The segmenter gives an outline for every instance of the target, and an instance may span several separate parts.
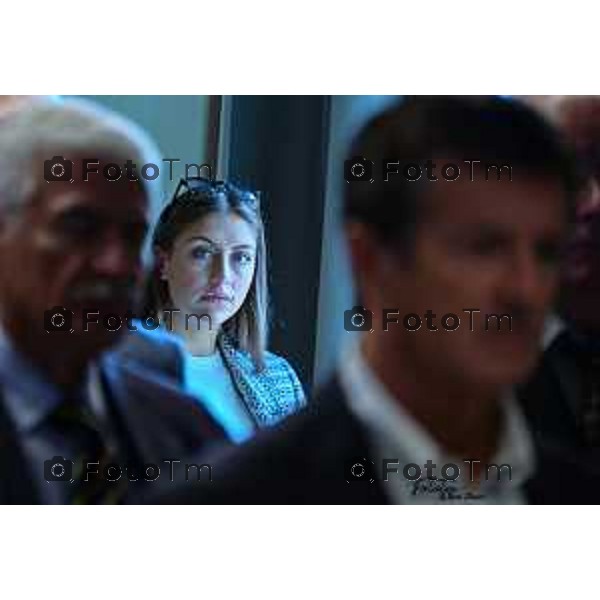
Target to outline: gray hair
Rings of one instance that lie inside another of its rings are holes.
[[[160,153],[157,146],[143,130],[131,121],[109,110],[87,100],[46,96],[35,98],[0,117],[0,215],[19,215],[45,183],[42,178],[43,161],[58,155],[67,158],[83,154],[92,157],[107,156],[117,161],[131,160],[138,166],[136,173],[148,197],[150,226],[152,227],[160,212],[162,198],[160,177],[151,181],[143,179],[140,175],[141,165],[148,163],[160,164]],[[145,257],[149,256],[147,247]]]

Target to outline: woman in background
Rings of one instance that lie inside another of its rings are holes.
[[[242,442],[252,436],[256,429],[272,425],[301,408],[305,403],[302,387],[295,372],[285,359],[267,351],[267,290],[265,238],[257,195],[226,182],[217,182],[201,178],[189,178],[180,182],[172,200],[163,210],[153,235],[155,266],[146,311],[158,317],[162,325],[179,335],[185,346],[184,388],[197,398],[223,427],[233,441]]]

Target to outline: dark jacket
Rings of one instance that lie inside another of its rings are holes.
[[[144,499],[149,502],[176,503],[239,504],[381,504],[389,502],[383,483],[376,480],[372,483],[347,482],[347,471],[358,458],[369,458],[371,453],[363,425],[348,410],[346,400],[337,379],[333,379],[305,409],[272,431],[265,432],[241,447],[226,450],[212,460],[213,482],[185,484],[160,491],[163,495]],[[560,444],[538,438],[536,442],[537,472],[527,484],[525,491],[529,503],[594,503],[599,499],[600,473],[563,448]]]
[[[600,347],[597,340],[591,339],[584,343],[582,338],[571,330],[565,329],[544,352],[536,369],[529,381],[518,390],[518,397],[532,429],[539,436],[550,437],[596,464],[600,466],[600,446],[591,446],[586,437],[583,419],[584,411],[584,402],[590,398],[592,393],[599,394],[600,390],[593,391],[591,378],[600,378]]]
[[[192,453],[201,453],[213,445],[226,443],[224,432],[198,405],[195,399],[187,396],[157,369],[153,370],[136,358],[136,353],[127,357],[117,348],[112,352],[107,353],[99,360],[104,396],[113,416],[113,423],[120,433],[120,443],[129,450],[126,460],[141,467],[145,463],[159,464],[166,459],[182,459]],[[13,424],[9,417],[2,398],[2,381],[0,381],[0,504],[34,504],[40,501],[27,461],[23,455]],[[146,340],[146,351],[165,358],[166,351],[168,361],[174,359],[168,343],[161,348]]]

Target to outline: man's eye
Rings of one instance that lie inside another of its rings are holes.
[[[69,214],[63,216],[58,222],[56,227],[59,232],[67,237],[74,239],[85,239],[89,241],[96,236],[103,226],[102,220],[96,216],[77,214]]]
[[[129,245],[133,248],[139,248],[143,242],[147,235],[148,229],[146,224],[141,224],[137,225],[130,225],[125,227],[123,232],[124,238]]]
[[[548,266],[558,266],[563,257],[563,248],[560,244],[553,242],[546,242],[538,244],[537,253],[538,257],[541,262]]]
[[[498,240],[490,238],[486,238],[484,239],[480,239],[474,240],[468,243],[468,248],[470,252],[479,256],[490,256],[495,254],[500,248],[500,244]]]

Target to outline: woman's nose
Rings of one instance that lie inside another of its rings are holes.
[[[219,284],[224,281],[228,280],[230,274],[229,269],[228,263],[226,257],[224,253],[219,253],[213,256],[213,260],[211,265],[211,269],[210,278],[211,284]]]

